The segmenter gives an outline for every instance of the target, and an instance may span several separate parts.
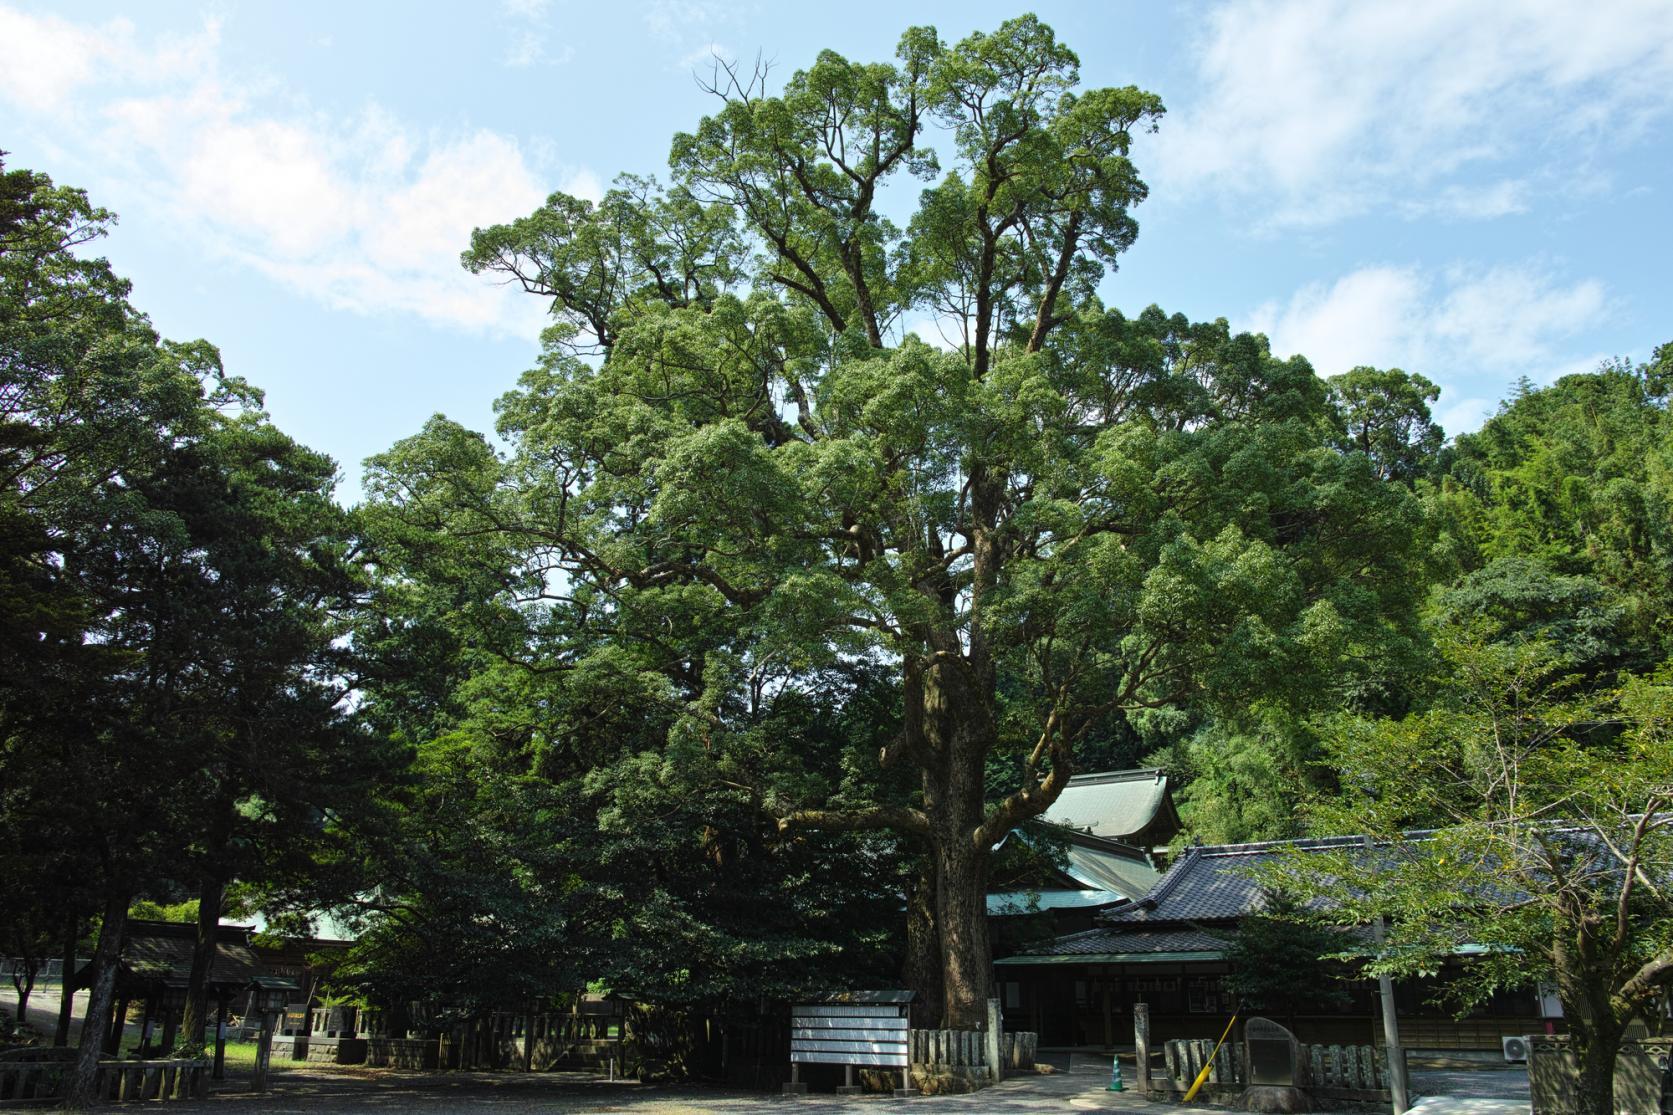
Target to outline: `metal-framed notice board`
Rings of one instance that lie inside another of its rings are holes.
[[[844,1065],[845,1085],[838,1091],[858,1091],[852,1076],[855,1066],[898,1070],[901,1074],[901,1091],[910,1091],[909,1058],[910,1005],[915,993],[903,990],[840,992],[819,996],[793,1006],[791,1024],[791,1083],[784,1088],[788,1092],[806,1092],[806,1086],[798,1079],[801,1064]]]

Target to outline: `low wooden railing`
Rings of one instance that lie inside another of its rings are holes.
[[[98,1065],[94,1094],[98,1100],[118,1102],[194,1099],[205,1095],[213,1063],[207,1059],[169,1059],[165,1060],[101,1060]],[[73,1049],[66,1058],[0,1059],[0,1101],[11,1103],[31,1102],[48,1103],[63,1099],[74,1068]]]

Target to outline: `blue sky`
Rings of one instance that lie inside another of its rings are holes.
[[[477,429],[492,426],[492,403],[534,359],[541,303],[467,275],[456,264],[472,227],[524,215],[555,187],[594,197],[617,172],[661,173],[670,137],[709,110],[693,79],[712,54],[769,58],[783,76],[829,47],[855,59],[886,60],[906,24],[932,23],[947,40],[992,27],[1023,8],[982,2],[802,5],[706,0],[513,0],[476,4],[0,3],[0,143],[11,166],[43,170],[122,215],[104,248],[165,335],[214,340],[232,372],[259,384],[280,427],[339,460],[345,500],[357,498],[360,463],[441,411]],[[1475,427],[1521,375],[1542,383],[1616,353],[1642,359],[1673,331],[1673,0],[1361,3],[1235,0],[1222,4],[1041,3],[1033,7],[1081,57],[1085,85],[1136,84],[1159,93],[1170,110],[1159,132],[1138,142],[1134,156],[1151,187],[1138,243],[1106,286],[1107,301],[1132,313],[1150,304],[1267,333],[1279,354],[1302,353],[1326,376],[1363,363],[1424,373],[1445,388],[1436,412],[1451,434]]]

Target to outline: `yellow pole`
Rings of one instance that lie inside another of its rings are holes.
[[[1226,1028],[1207,1061],[1190,1088],[1185,1094],[1181,1102],[1190,1102],[1208,1079],[1218,1051],[1223,1045],[1229,1035],[1237,1017],[1234,1013],[1228,1023]]]

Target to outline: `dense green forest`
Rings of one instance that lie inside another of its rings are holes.
[[[220,914],[259,909],[282,932],[328,910],[360,934],[342,978],[388,1000],[474,1007],[547,1001],[590,985],[667,1003],[726,1006],[821,985],[911,983],[950,1027],[974,1025],[989,982],[983,896],[992,846],[1047,807],[1073,772],[1155,762],[1174,774],[1190,836],[1221,842],[1454,823],[1477,808],[1469,792],[1431,800],[1411,787],[1430,760],[1469,783],[1472,749],[1538,719],[1519,756],[1562,751],[1564,778],[1609,782],[1627,816],[1662,799],[1673,623],[1673,345],[1542,386],[1522,380],[1480,430],[1448,438],[1430,415],[1439,389],[1417,372],[1363,367],[1329,379],[1226,323],[1104,305],[1097,284],[1135,237],[1143,186],[1128,149],[1164,110],[1141,89],[1079,89],[1076,57],[1035,20],[952,44],[909,30],[893,63],[858,64],[828,52],[772,93],[763,73],[721,72],[719,109],[673,140],[668,183],[624,175],[598,204],[563,194],[462,244],[467,269],[513,279],[552,307],[542,358],[498,404],[497,440],[440,416],[366,464],[364,502],[346,510],[331,500],[337,465],[272,427],[257,389],[225,371],[212,344],[161,339],[92,245],[113,219],[78,191],[12,168],[0,184],[0,754],[0,949],[36,959],[95,943],[107,1002],[111,953],[131,905],[196,901],[202,941]],[[907,314],[951,320],[962,344],[934,348],[903,328]],[[884,214],[890,185],[918,199],[904,224]],[[1543,798],[1544,820],[1568,818],[1577,796]]]

